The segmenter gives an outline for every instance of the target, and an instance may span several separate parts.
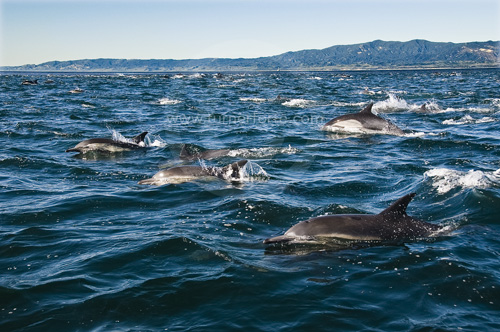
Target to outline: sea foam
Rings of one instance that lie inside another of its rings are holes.
[[[432,185],[440,194],[444,194],[456,188],[460,187],[463,189],[483,189],[500,184],[500,169],[494,172],[485,172],[478,170],[469,170],[467,172],[444,168],[437,168],[425,172],[424,177],[432,180]]]

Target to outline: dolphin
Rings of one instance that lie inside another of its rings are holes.
[[[194,151],[191,149],[186,148],[186,145],[184,144],[180,152],[180,159],[185,160],[194,160],[201,159],[208,160],[223,157],[228,155],[230,151],[230,149],[216,149],[212,150],[208,149],[203,151]]]
[[[262,242],[268,244],[283,242],[288,242],[294,240],[311,240],[317,238],[335,238],[349,240],[372,241],[417,239],[418,238],[429,237],[442,228],[440,226],[415,219],[406,214],[406,209],[411,200],[416,194],[412,193],[406,195],[399,199],[386,209],[380,213],[375,215],[353,214],[349,215],[332,215],[316,217],[305,221],[300,222],[289,229],[283,235],[267,239]]]
[[[25,85],[36,85],[38,84],[38,80],[22,80],[24,81],[20,84]]]
[[[151,178],[145,179],[138,182],[138,184],[160,185],[168,183],[180,183],[190,181],[202,177],[216,177],[227,180],[238,180],[242,177],[240,172],[247,163],[247,160],[240,160],[240,161],[233,163],[222,168],[218,167],[206,167],[190,165],[186,166],[179,166],[162,170],[157,173]]]
[[[79,143],[74,147],[66,150],[66,152],[74,152],[85,153],[90,151],[107,152],[119,152],[128,151],[145,147],[144,139],[148,132],[144,132],[131,139],[131,142],[120,141],[106,138],[96,138],[85,140]]]
[[[321,130],[334,131],[339,131],[370,133],[384,133],[398,135],[403,135],[404,133],[401,129],[391,122],[372,113],[372,109],[373,103],[370,103],[361,111],[357,113],[347,114],[334,118],[323,126]]]

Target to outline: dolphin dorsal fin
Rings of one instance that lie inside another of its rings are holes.
[[[228,165],[223,168],[223,173],[226,174],[227,174],[228,170],[231,170],[231,178],[240,178],[239,171],[247,164],[248,160],[240,160],[240,161],[232,163],[233,164]]]
[[[183,158],[186,159],[191,157],[194,155],[186,148],[186,144],[183,144],[182,148],[180,152],[180,158],[183,159]]]
[[[138,135],[133,138],[132,137],[132,141],[136,143],[137,144],[138,144],[144,141],[145,137],[148,133],[149,132],[144,132]]]
[[[366,107],[361,110],[362,111],[358,113],[366,113],[373,114],[372,111],[373,103],[369,103]]]
[[[359,112],[361,113],[366,113],[373,114],[372,111],[373,102],[372,102],[368,104],[364,109]]]
[[[389,214],[396,215],[406,215],[406,210],[408,205],[416,194],[417,193],[411,193],[402,197],[395,202],[389,207],[380,213],[380,215],[385,215]]]

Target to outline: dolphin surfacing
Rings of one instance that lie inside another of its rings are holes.
[[[79,143],[74,147],[66,150],[66,152],[73,152],[86,153],[90,151],[104,152],[108,153],[128,151],[142,148],[145,146],[144,141],[145,137],[149,132],[144,132],[131,139],[131,142],[120,141],[107,138],[96,138],[85,140]]]
[[[325,124],[322,128],[322,130],[331,131],[338,131],[352,133],[352,132],[359,133],[379,133],[397,135],[402,135],[405,133],[401,129],[391,122],[372,113],[373,103],[369,103],[364,109],[357,113],[346,114],[335,118]]]
[[[190,165],[186,166],[179,166],[162,170],[157,173],[151,178],[139,181],[138,184],[153,185],[161,185],[169,183],[180,183],[194,180],[198,178],[207,177],[215,177],[226,180],[231,180],[235,181],[241,179],[241,169],[247,164],[248,160],[241,160],[221,168],[219,167],[206,167]]]
[[[215,149],[213,150],[209,149],[201,151],[189,148],[184,144],[180,152],[180,159],[185,160],[195,160],[200,159],[207,160],[214,159],[226,156],[232,151],[228,149]]]
[[[333,215],[316,217],[305,221],[300,222],[289,229],[283,235],[267,239],[262,242],[268,244],[298,240],[311,240],[317,238],[336,238],[349,240],[370,241],[399,240],[409,240],[433,236],[431,235],[442,228],[438,225],[432,224],[415,219],[406,214],[406,209],[411,200],[417,194],[411,193],[400,198],[389,207],[380,213],[375,215],[354,214],[348,215]]]

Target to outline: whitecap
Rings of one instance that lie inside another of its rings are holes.
[[[304,108],[312,105],[315,104],[315,101],[304,99],[299,99],[301,98],[297,99],[293,99],[286,101],[283,103],[282,104],[283,106],[292,107]]]
[[[335,101],[331,103],[331,106],[338,107],[364,107],[368,104],[365,102],[345,102]]]
[[[479,107],[464,107],[458,108],[448,107],[450,108],[446,108],[443,112],[463,112],[482,113],[491,113],[495,111],[489,108]]]
[[[451,119],[445,120],[441,123],[447,125],[456,125],[471,124],[475,124],[493,122],[495,121],[495,119],[490,117],[484,117],[479,119],[475,119],[469,115],[465,115],[465,116],[459,119]]]
[[[252,97],[239,97],[240,101],[249,102],[255,102],[259,103],[261,102],[265,102],[268,100],[264,98]]]
[[[359,94],[370,95],[375,95],[376,93],[375,91],[371,90],[367,87],[365,88],[361,91],[360,90]]]
[[[234,157],[249,158],[256,159],[268,157],[271,157],[277,154],[297,154],[300,150],[289,145],[288,147],[276,148],[277,147],[255,148],[244,148],[232,150],[228,153],[228,156]]]
[[[181,103],[181,101],[175,99],[171,99],[166,97],[164,98],[160,98],[158,101],[159,104],[162,105],[175,105]]]
[[[457,187],[473,189],[483,189],[491,187],[491,186],[500,184],[500,170],[493,172],[485,172],[478,170],[470,170],[467,172],[460,171],[444,168],[437,168],[425,172],[423,177],[432,179],[432,185],[440,194],[444,194]]]

